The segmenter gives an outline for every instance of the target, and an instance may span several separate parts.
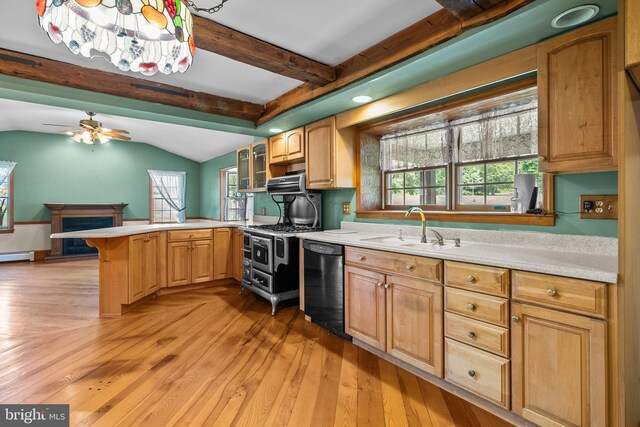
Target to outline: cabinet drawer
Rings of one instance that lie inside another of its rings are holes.
[[[550,307],[601,318],[605,318],[607,305],[606,294],[606,284],[577,279],[518,271],[513,271],[513,278],[512,293],[514,299],[538,304]]]
[[[464,317],[451,313],[445,313],[445,336],[467,344],[477,348],[491,352],[504,357],[509,357],[509,330],[504,328],[476,320]]]
[[[467,289],[496,296],[509,297],[509,270],[501,268],[447,261],[445,264],[445,283],[448,285]]]
[[[501,298],[495,297],[453,288],[445,288],[445,310],[465,316],[484,321],[501,326],[508,327],[508,300]]]
[[[442,283],[443,262],[439,260],[402,254],[348,247],[345,250],[345,258],[347,264],[390,273],[418,278],[422,280],[428,280]]]
[[[445,339],[445,379],[450,382],[470,391],[490,401],[507,409],[510,407],[510,364],[509,360],[457,342],[450,339]]]
[[[213,235],[211,229],[195,229],[191,230],[182,230],[168,231],[168,240],[171,241],[187,240],[202,239],[211,239]]]

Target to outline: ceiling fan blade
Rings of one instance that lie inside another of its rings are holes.
[[[57,124],[43,123],[42,125],[48,126],[61,127],[73,128],[73,127],[77,125],[67,125]]]
[[[102,128],[102,131],[105,132],[111,132],[125,134],[129,134],[129,132],[125,130],[118,129],[114,129]]]
[[[109,132],[103,132],[103,134],[112,138],[112,139],[116,139],[120,140],[129,141],[132,139],[128,137],[117,133]]]
[[[85,131],[86,130],[72,129],[68,129],[70,130],[55,132],[58,134],[64,134],[69,135],[69,133],[74,134],[72,135],[84,133]]]

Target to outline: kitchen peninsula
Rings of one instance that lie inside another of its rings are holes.
[[[242,275],[241,262],[243,255],[242,231],[237,228],[248,223],[242,222],[202,221],[179,224],[164,224],[138,225],[52,234],[50,238],[84,238],[88,245],[97,248],[99,252],[99,316],[120,316],[136,304],[154,296],[195,289],[207,286],[222,285],[239,281]]]

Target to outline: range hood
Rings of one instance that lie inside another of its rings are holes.
[[[268,194],[273,195],[302,195],[307,193],[306,187],[306,174],[303,172],[298,174],[282,176],[283,177],[275,177],[268,180],[266,188]]]

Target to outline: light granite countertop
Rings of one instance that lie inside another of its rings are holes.
[[[427,244],[421,243],[414,227],[402,227],[404,238],[400,241],[397,232],[392,235],[393,227],[374,224],[352,225],[343,222],[343,229],[320,232],[297,234],[298,238],[337,244],[427,257],[507,268],[610,283],[617,283],[617,239],[587,236],[559,235],[550,235],[546,233],[525,233],[506,231],[492,231],[466,230],[436,228],[446,239],[461,238],[461,247],[455,247],[453,240],[447,240],[444,247],[431,243],[432,234]]]
[[[133,225],[69,232],[55,233],[50,236],[52,238],[113,238],[154,232],[176,230],[203,229],[207,229],[237,227],[259,224],[255,222],[239,221],[200,221],[196,222],[189,222],[181,224],[153,224]]]

